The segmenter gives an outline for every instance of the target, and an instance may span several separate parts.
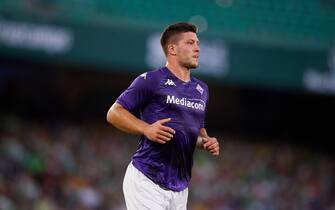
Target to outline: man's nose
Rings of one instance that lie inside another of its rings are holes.
[[[198,52],[200,51],[200,46],[198,45],[195,46],[195,51]]]

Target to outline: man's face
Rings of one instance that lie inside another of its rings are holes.
[[[200,52],[199,41],[196,34],[192,32],[186,32],[179,35],[180,36],[176,44],[175,43],[176,48],[175,52],[176,58],[180,65],[189,69],[192,69],[197,67],[198,66],[199,52]]]

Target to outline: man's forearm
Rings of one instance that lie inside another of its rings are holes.
[[[117,103],[114,103],[107,113],[107,121],[112,124],[117,128],[125,132],[138,135],[142,135],[145,128],[145,127],[149,125],[145,122],[139,119],[127,110]]]

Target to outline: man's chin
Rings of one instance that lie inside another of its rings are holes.
[[[194,69],[198,67],[198,63],[196,64],[191,64],[189,65],[189,69]]]
[[[194,69],[198,67],[198,63],[183,63],[185,64],[180,64],[183,66],[188,69]]]

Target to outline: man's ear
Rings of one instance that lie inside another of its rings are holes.
[[[176,54],[176,45],[171,43],[172,44],[170,44],[167,46],[168,54],[173,55],[175,56]]]

